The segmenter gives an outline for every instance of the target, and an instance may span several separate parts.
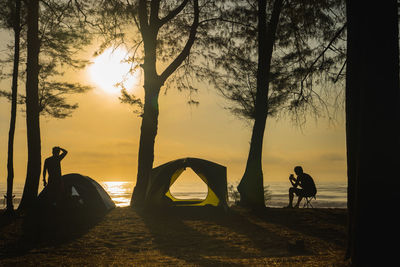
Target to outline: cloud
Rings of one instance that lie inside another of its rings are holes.
[[[131,159],[136,157],[137,153],[136,151],[106,151],[108,152],[100,151],[84,151],[82,152],[76,152],[75,154],[76,158],[79,158],[79,161],[86,161],[88,160],[100,162],[105,161],[123,161],[127,159]]]
[[[341,154],[337,153],[325,153],[327,154],[322,154],[320,157],[321,160],[330,161],[343,161],[345,160],[345,156]]]
[[[286,163],[287,161],[286,159],[282,157],[269,155],[265,155],[263,158],[263,164],[279,164]]]

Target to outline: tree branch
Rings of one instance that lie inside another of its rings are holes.
[[[192,46],[195,40],[196,35],[198,26],[199,24],[199,9],[198,0],[194,0],[194,18],[193,23],[190,30],[189,37],[184,47],[181,52],[171,63],[163,72],[160,76],[161,81],[162,85],[166,80],[181,64],[189,54]]]
[[[203,20],[199,22],[199,26],[201,24],[209,23],[210,22],[219,21],[228,23],[243,26],[249,28],[253,30],[256,30],[257,28],[250,24],[239,21],[238,21],[227,19],[220,17],[214,17],[216,18],[211,18]]]
[[[90,25],[90,26],[95,27],[99,27],[99,25],[98,24],[94,24],[94,23],[88,20],[88,16],[85,11],[82,7],[82,5],[83,4],[79,3],[79,0],[75,0],[75,5],[77,9],[78,13],[82,15],[84,19],[83,22]]]
[[[333,82],[335,83],[339,80],[340,76],[342,73],[347,63],[347,59],[346,59],[343,64],[341,68],[334,81]]]
[[[346,27],[347,25],[347,21],[336,33],[327,46],[312,63],[308,69],[308,71],[301,81],[301,92],[303,89],[303,83],[312,71],[313,66],[317,63],[319,59],[323,56],[333,43],[341,34]]]
[[[190,0],[184,0],[178,7],[173,10],[167,15],[164,18],[160,19],[160,27],[166,23],[171,20],[178,14],[181,12],[188,2]]]

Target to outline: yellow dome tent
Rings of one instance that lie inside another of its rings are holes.
[[[226,167],[210,161],[196,158],[184,158],[182,159],[178,159],[153,168],[148,184],[146,192],[146,204],[152,206],[202,206],[211,205],[211,206],[227,208],[227,176]],[[170,191],[170,188],[177,179],[188,166],[204,181],[208,188],[208,192],[207,196],[204,200],[198,199],[178,199],[173,196]]]

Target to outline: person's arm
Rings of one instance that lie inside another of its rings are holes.
[[[289,180],[291,183],[293,187],[297,187],[297,181],[293,174],[291,174],[289,178]]]
[[[60,147],[58,148],[60,149],[62,153],[59,155],[59,159],[61,160],[67,155],[68,151]]]
[[[45,188],[47,185],[46,178],[47,164],[47,160],[45,160],[43,171],[43,184]]]
[[[296,180],[295,178],[295,184],[292,186],[296,187],[299,186],[300,182],[300,178],[298,175]]]
[[[303,177],[301,173],[298,177],[297,175],[297,183],[296,181],[297,185],[298,185],[303,189],[304,189],[302,185],[303,178],[301,177]]]

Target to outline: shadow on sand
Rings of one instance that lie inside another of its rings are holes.
[[[347,237],[346,233],[347,217],[347,213],[346,209],[303,209],[305,208],[295,209],[266,208],[264,209],[253,212],[253,214],[263,221],[274,224],[280,225],[297,232],[320,239],[328,243],[341,247],[345,247]]]
[[[71,242],[88,232],[94,226],[101,221],[105,214],[92,214],[82,210],[58,209],[49,209],[45,211],[37,209],[23,216],[15,216],[11,218],[2,217],[1,230],[3,240],[0,244],[0,259],[16,257],[23,255],[34,249],[59,246],[63,244]]]
[[[182,260],[187,264],[202,265],[236,265],[225,260],[232,259],[250,259],[268,257],[280,257],[298,255],[309,255],[312,253],[306,249],[303,244],[298,242],[296,247],[296,240],[281,235],[252,221],[244,214],[233,211],[226,213],[222,210],[210,207],[173,207],[165,210],[149,212],[149,211],[139,213],[143,219],[153,238],[155,246],[165,255]]]

